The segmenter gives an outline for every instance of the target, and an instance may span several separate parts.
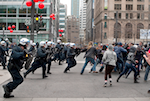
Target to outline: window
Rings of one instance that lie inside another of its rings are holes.
[[[132,0],[125,0],[128,1],[134,1]]]
[[[26,30],[26,26],[25,23],[19,23],[19,30]]]
[[[130,19],[133,19],[133,13],[130,13]]]
[[[138,0],[136,1],[144,2],[144,0]]]
[[[141,14],[141,19],[144,19],[144,13]]]
[[[125,34],[125,38],[133,39],[132,38],[132,24],[131,23],[127,23],[126,26]]]
[[[141,23],[140,22],[137,26],[137,37],[136,35],[137,39],[140,39],[140,29],[144,29],[144,25]]]
[[[114,9],[117,10],[121,10],[121,4],[115,4]]]
[[[137,10],[144,10],[144,5],[137,5]]]
[[[137,13],[137,19],[140,19],[140,13]]]
[[[105,31],[104,35],[104,39],[107,39],[107,33]]]
[[[104,27],[105,28],[107,28],[107,22],[105,22]]]
[[[114,25],[114,38],[117,38],[115,37],[120,38],[121,38],[121,24],[119,22],[116,27],[116,22]]]
[[[126,19],[128,19],[128,13],[126,13]]]
[[[117,18],[121,19],[121,13],[118,13],[118,17]],[[114,18],[116,18],[116,13],[114,13]]]
[[[8,13],[16,13],[16,8],[8,8]]]
[[[133,5],[126,5],[126,10],[133,10]]]

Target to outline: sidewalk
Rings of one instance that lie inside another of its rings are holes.
[[[150,101],[150,98],[14,98],[8,99],[0,98],[0,101]]]
[[[5,70],[1,69],[4,67],[0,66],[0,84],[4,83],[6,81],[11,78],[11,76],[9,72],[7,71],[9,70]],[[0,99],[0,101],[1,101],[1,100]]]

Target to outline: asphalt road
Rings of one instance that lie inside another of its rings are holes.
[[[147,94],[147,91],[150,87],[150,81],[146,82],[144,82],[144,76],[145,72],[141,71],[141,77],[139,81],[141,83],[137,84],[133,84],[133,73],[126,79],[122,77],[119,83],[115,82],[119,74],[117,73],[112,73],[113,85],[111,88],[108,83],[107,88],[103,87],[104,81],[104,71],[101,73],[93,74],[95,73],[88,73],[91,67],[90,63],[88,66],[87,66],[83,75],[80,75],[80,72],[84,64],[83,54],[82,54],[77,58],[77,65],[71,69],[70,68],[71,71],[66,74],[63,73],[64,69],[65,69],[67,65],[64,61],[63,65],[59,66],[58,63],[52,63],[51,70],[52,74],[47,76],[50,76],[46,79],[42,79],[42,69],[40,68],[35,71],[35,74],[30,73],[24,81],[13,93],[17,98],[123,98],[146,97],[150,97],[150,94]],[[1,98],[4,92],[3,91],[2,86],[0,89],[0,98]],[[99,64],[96,69],[99,70],[100,66]],[[3,84],[5,84],[9,81],[7,81]],[[26,71],[21,72],[22,73]]]

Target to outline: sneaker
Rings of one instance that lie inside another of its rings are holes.
[[[110,86],[112,86],[112,81],[110,81]]]
[[[104,87],[107,87],[107,83],[106,84],[105,82]]]

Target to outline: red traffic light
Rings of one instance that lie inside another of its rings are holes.
[[[12,29],[11,28],[11,26],[8,26],[8,30]]]
[[[60,37],[62,37],[62,34],[59,34]]]
[[[14,25],[12,25],[13,30],[16,26]]]
[[[10,33],[13,33],[13,31],[14,30],[10,29]]]
[[[27,1],[26,4],[28,7],[32,6],[32,1]]]
[[[43,3],[39,3],[38,7],[41,9],[43,9],[44,8],[44,4]]]
[[[60,31],[63,32],[63,30]]]

